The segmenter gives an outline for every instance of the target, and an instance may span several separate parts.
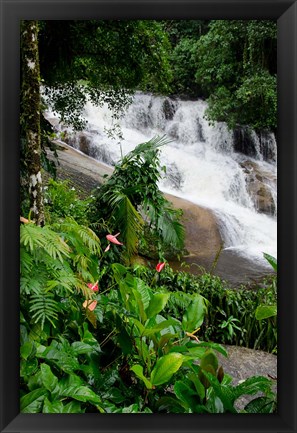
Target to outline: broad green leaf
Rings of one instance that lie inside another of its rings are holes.
[[[118,263],[115,263],[111,266],[116,280],[118,283],[122,281],[123,277],[127,274],[127,268],[124,266]]]
[[[80,413],[84,412],[81,408],[81,403],[78,401],[71,401],[63,407],[62,412],[63,413]]]
[[[215,374],[216,371],[218,367],[218,360],[216,356],[212,350],[207,350],[203,356],[202,356],[200,364],[200,367],[204,370],[211,372]],[[210,366],[211,368],[211,369],[209,368]]]
[[[20,353],[22,358],[26,360],[32,355],[33,355],[35,351],[35,347],[33,342],[30,340],[28,341],[26,341],[20,348]]]
[[[168,333],[163,335],[162,335],[160,339],[158,339],[158,348],[159,350],[163,348],[163,347],[167,345],[167,344],[170,340],[177,339],[178,335],[179,334],[174,334]]]
[[[49,398],[45,398],[42,412],[45,413],[63,413],[63,405],[61,401],[57,401],[51,402],[47,399]]]
[[[136,278],[134,277],[136,284],[136,288],[139,293],[140,293],[143,306],[145,310],[148,308],[150,301],[150,291],[145,282],[139,278]]]
[[[264,257],[273,268],[277,273],[277,259],[274,257],[266,253],[263,253],[263,255]]]
[[[205,313],[206,311],[206,307],[204,298],[200,295],[195,295],[195,296],[193,300],[186,311],[183,316],[182,325],[184,331],[191,332],[189,333],[194,332],[197,328],[201,326],[203,322]]]
[[[128,333],[127,333],[126,329],[122,327],[120,332],[117,337],[117,340],[121,348],[124,355],[127,355],[131,353],[133,348],[132,344],[132,340]]]
[[[142,321],[143,322],[145,322],[147,318],[144,308],[144,306],[141,295],[136,289],[132,289],[133,294],[136,301],[138,307],[138,311],[139,317]]]
[[[73,398],[74,399],[79,401],[95,403],[97,404],[101,403],[101,400],[99,396],[89,388],[85,386],[72,386],[70,387],[65,389],[61,391],[61,395]]]
[[[26,341],[28,341],[28,335],[26,327],[23,325],[21,325],[20,328],[20,341],[22,346]]]
[[[87,354],[90,355],[98,350],[93,346],[95,345],[91,345],[84,342],[73,342],[71,346],[72,347],[72,351],[75,356],[83,354]],[[99,347],[99,344],[98,345]]]
[[[171,378],[173,374],[177,372],[181,366],[184,360],[184,356],[179,353],[169,353],[158,360],[156,364],[151,373],[151,381],[153,385],[157,386],[167,382]]]
[[[86,321],[83,325],[83,334],[81,331],[80,334],[83,344],[84,343],[94,346],[98,346],[99,348],[99,344],[98,342],[91,332],[89,331],[87,322]]]
[[[192,372],[188,374],[188,379],[192,381],[195,387],[196,391],[199,396],[202,402],[203,398],[204,400],[205,394],[205,389],[201,382],[200,381],[197,374],[193,372]]]
[[[77,359],[73,356],[52,346],[50,346],[39,356],[42,358],[55,362],[61,369],[67,373],[71,373],[75,370],[79,370],[80,366]]]
[[[268,319],[266,318],[272,317],[277,315],[277,306],[275,305],[269,305],[271,306],[265,305],[261,305],[257,307],[255,314],[256,319],[259,320]]]
[[[145,330],[145,328],[143,324],[138,320],[132,317],[130,317],[129,320],[134,326],[135,324],[135,326],[138,330],[140,335],[144,335],[143,334]]]
[[[205,371],[204,370],[204,374],[207,378],[215,393],[217,397],[219,397],[223,404],[225,409],[229,412],[232,413],[237,413],[237,411],[233,404],[234,402],[234,396],[232,391],[232,387],[228,386],[221,385],[216,377],[212,376],[214,375]]]
[[[139,407],[137,403],[135,403],[131,405],[130,406],[118,409],[114,412],[119,413],[139,413]]]
[[[23,396],[20,400],[20,409],[21,413],[37,413],[41,411],[41,408],[44,400],[47,395],[48,391],[44,388],[40,388],[35,390],[34,390]]]
[[[148,328],[148,323],[145,327],[145,329],[142,334],[144,336],[150,336],[158,332],[160,332],[176,323],[175,322],[169,319],[168,320],[164,320],[161,322],[152,326],[151,329],[149,326]]]
[[[35,373],[37,371],[38,367],[38,360],[35,358],[28,360],[21,360],[20,367],[20,373],[21,377],[29,377]]]
[[[147,389],[152,389],[152,383],[144,376],[143,372],[143,368],[141,365],[137,364],[135,364],[129,369],[134,372],[137,377],[141,379],[144,383]]]
[[[209,348],[215,350],[223,355],[223,356],[228,357],[228,353],[226,349],[220,344],[211,342],[201,342],[197,344],[195,344],[195,346],[200,347],[204,347]]]
[[[50,366],[44,363],[43,362],[40,366],[41,372],[41,379],[44,387],[51,392],[54,390],[57,385],[58,381],[58,379],[52,372]]]
[[[151,318],[156,315],[163,310],[169,299],[170,295],[169,293],[167,294],[154,294],[150,300],[149,304],[146,310],[146,312],[147,318]]]
[[[182,381],[177,381],[174,386],[174,392],[177,397],[186,407],[191,409],[195,413],[196,405],[200,403],[199,402],[199,398],[195,389],[191,388],[188,384]]]
[[[63,392],[64,390],[69,388],[71,387],[75,387],[77,388],[83,385],[83,381],[80,377],[75,374],[70,374],[65,377],[59,380],[58,385],[52,393],[52,397],[56,398],[56,399],[64,395]]]
[[[166,410],[166,412],[173,413],[183,413],[186,411],[182,402],[173,397],[169,397],[165,396],[166,397],[160,397],[156,403],[159,410],[161,411]]]
[[[118,388],[114,387],[107,389],[107,392],[102,395],[102,399],[107,399],[112,401],[117,404],[123,403],[124,402],[126,398],[121,392]]]
[[[193,348],[189,348],[188,351],[191,356],[196,359],[201,359],[205,353],[206,349],[202,347],[195,347]]]

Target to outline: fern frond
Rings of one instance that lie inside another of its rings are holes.
[[[92,254],[101,255],[101,251],[100,240],[93,230],[88,227],[78,224],[73,218],[67,217],[63,223],[53,225],[54,229],[65,239],[66,239],[68,243],[72,245],[78,254],[83,248],[81,247],[86,247]]]
[[[58,258],[63,263],[63,257],[69,257],[69,253],[70,251],[69,247],[60,236],[48,227],[40,227],[33,224],[25,224],[20,226],[20,244],[32,253],[36,253],[39,249],[43,249],[45,253],[49,254],[54,259]]]
[[[64,275],[60,273],[56,278],[58,279],[53,280],[48,280],[46,286],[46,291],[50,291],[54,288],[63,288],[68,292],[73,293],[77,283],[77,280],[74,275]]]
[[[47,319],[55,328],[55,320],[58,319],[58,314],[60,310],[59,305],[53,298],[53,294],[44,292],[38,294],[32,295],[29,302],[30,306],[29,310],[32,314],[32,318],[36,323],[40,322],[42,329]]]
[[[21,275],[24,273],[30,273],[31,269],[32,270],[34,262],[34,260],[31,254],[27,252],[25,248],[21,246],[20,251],[20,261]]]

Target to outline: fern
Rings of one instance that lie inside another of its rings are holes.
[[[30,306],[29,310],[32,314],[32,318],[37,322],[40,322],[43,329],[46,319],[55,327],[55,322],[58,318],[58,314],[60,310],[58,302],[53,299],[55,297],[52,293],[45,292],[33,295],[32,295],[29,302]]]
[[[27,224],[21,225],[20,232],[20,244],[24,246],[28,252],[28,250],[32,253],[40,248],[41,248],[54,259],[58,257],[61,262],[63,261],[63,257],[69,257],[69,253],[70,251],[69,247],[58,234],[46,227],[40,227],[33,224]]]
[[[54,325],[61,312],[61,299],[79,292],[88,300],[94,295],[88,287],[86,282],[93,281],[98,272],[98,256],[101,252],[100,241],[94,232],[86,227],[80,225],[70,218],[61,223],[52,226],[40,227],[33,224],[22,225],[20,230],[21,256],[21,277],[20,282],[21,306],[28,307],[32,320],[43,327],[47,320]]]

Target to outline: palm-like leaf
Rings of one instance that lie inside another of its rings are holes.
[[[177,216],[177,212],[170,208],[165,208],[163,213],[158,219],[157,226],[165,243],[172,246],[176,249],[182,249],[184,244],[185,232],[184,226],[178,221]]]
[[[121,162],[121,167],[123,167],[125,163],[138,156],[147,155],[149,151],[150,152],[154,152],[159,148],[169,143],[170,141],[169,139],[164,136],[160,137],[158,136],[153,138],[147,142],[141,143],[138,145],[123,158]]]
[[[148,203],[147,211],[151,224],[156,228],[159,233],[165,244],[169,245],[177,250],[182,249],[184,245],[185,233],[184,225],[179,221],[180,211],[174,209],[165,205],[169,204],[165,198],[161,209],[156,209],[152,203]]]
[[[110,196],[109,203],[112,209],[112,217],[114,220],[114,224],[121,233],[121,239],[125,246],[128,260],[135,254],[137,253],[139,237],[142,231],[143,223],[143,219],[139,213],[132,204],[129,198],[125,193],[117,191],[113,191]]]

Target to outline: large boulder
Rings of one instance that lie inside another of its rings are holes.
[[[276,202],[275,198],[273,194],[273,190],[276,190],[276,181],[277,183],[276,175],[274,175],[264,169],[257,162],[249,160],[246,160],[241,163],[241,167],[243,168],[246,178],[247,189],[250,196],[258,212],[264,213],[268,215],[276,215]]]

